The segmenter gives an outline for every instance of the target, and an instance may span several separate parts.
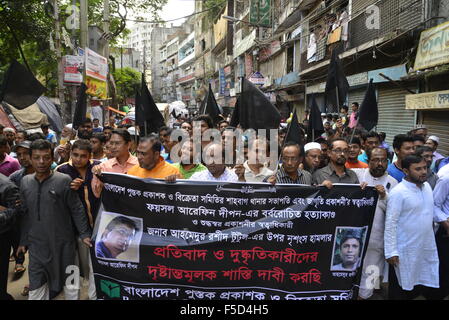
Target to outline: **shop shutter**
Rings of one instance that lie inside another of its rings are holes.
[[[438,136],[440,140],[438,148],[438,152],[445,156],[449,156],[449,111],[445,110],[446,111],[423,111],[422,114],[423,124],[427,126],[428,130],[428,136],[433,135]]]
[[[395,135],[400,134],[405,134],[413,128],[416,123],[415,110],[405,110],[405,96],[408,92],[400,88],[394,87],[390,84],[384,84],[378,87],[378,101],[379,117],[377,129],[377,132],[386,132],[386,140],[391,146]]]

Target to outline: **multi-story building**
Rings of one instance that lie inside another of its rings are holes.
[[[114,58],[115,68],[131,68],[137,71],[140,71],[140,59],[141,53],[133,48],[119,47],[110,47],[110,53]]]
[[[449,17],[449,2],[441,0],[273,0],[270,7],[263,7],[264,16],[259,16],[261,7],[269,2],[258,0],[229,0],[212,22],[203,12],[205,4],[200,1],[195,2],[195,30],[194,89],[197,105],[204,97],[210,82],[218,102],[227,113],[231,113],[236,99],[240,93],[239,78],[244,77],[263,84],[259,86],[277,107],[284,119],[295,109],[298,113],[299,119],[303,119],[304,113],[310,106],[312,94],[323,112],[328,110],[324,95],[326,79],[332,51],[337,50],[350,86],[349,94],[344,99],[347,106],[354,102],[362,103],[368,83],[372,78],[375,85],[379,108],[379,120],[376,130],[385,132],[390,144],[397,133],[405,133],[418,123],[427,124],[430,132],[439,136],[443,153],[449,154],[449,139],[445,131],[449,122],[449,98],[447,104],[429,103],[429,96],[442,101],[449,95],[449,87],[444,79],[448,71],[449,58],[444,58],[449,51],[443,40],[449,32],[449,26],[443,24]],[[415,59],[428,60],[429,54],[434,54],[436,58],[423,64],[415,64]],[[420,105],[417,101],[427,101]],[[420,38],[422,31],[426,36]],[[424,92],[429,94],[420,96]]]
[[[193,31],[179,44],[178,57],[178,67],[179,77],[176,81],[176,90],[177,94],[178,100],[182,100],[190,110],[196,109],[196,103],[194,97],[194,89],[193,85],[195,80],[195,67],[194,63],[195,59],[195,51],[194,44],[195,32]]]
[[[150,39],[152,44],[150,49],[147,52],[147,66],[151,73],[147,83],[153,96],[156,102],[163,102],[162,96],[163,80],[163,68],[160,64],[161,56],[160,46],[167,40],[167,37],[173,34],[182,30],[182,28],[173,26],[169,27],[159,27],[161,26],[153,28]]]
[[[153,28],[157,26],[153,24],[142,22],[137,22],[129,28],[131,32],[128,38],[128,46],[140,52],[139,63],[139,72],[145,72],[145,76],[146,80],[150,76],[151,72],[148,73],[147,62],[148,57],[147,53],[151,48],[153,44],[151,42],[151,35]]]

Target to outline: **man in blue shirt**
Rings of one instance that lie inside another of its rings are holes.
[[[358,156],[358,160],[367,164],[368,164],[368,159],[367,154],[366,154],[368,150],[371,150],[375,148],[380,146],[380,137],[378,133],[373,131],[367,133],[362,135],[363,145],[364,152],[360,155]]]
[[[55,134],[49,130],[49,125],[47,124],[42,124],[41,127],[41,129],[47,140],[51,143],[53,147],[55,147],[57,143],[57,140]]]
[[[395,178],[399,183],[406,176],[402,169],[402,160],[407,156],[413,154],[415,150],[414,141],[412,137],[404,134],[400,134],[395,136],[393,142],[393,146],[395,153],[397,157],[397,161],[389,165],[387,170],[389,175]]]

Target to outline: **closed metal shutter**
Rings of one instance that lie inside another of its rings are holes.
[[[423,124],[427,126],[428,130],[428,136],[433,135],[437,136],[440,140],[438,147],[438,152],[445,156],[449,156],[449,111],[423,111],[422,116]]]
[[[395,135],[400,134],[405,134],[413,128],[416,123],[415,110],[405,110],[405,95],[410,93],[402,89],[395,87],[391,87],[391,84],[384,84],[378,87],[378,101],[379,117],[377,129],[377,132],[386,132],[386,141],[391,145]],[[414,92],[414,87],[410,89]],[[386,87],[390,85],[390,88]]]
[[[353,113],[352,112],[351,106],[353,102],[357,102],[359,103],[359,107],[361,106],[365,95],[366,89],[366,85],[365,87],[352,90],[349,91],[348,96],[348,102],[349,114]]]

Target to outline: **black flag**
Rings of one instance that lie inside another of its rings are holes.
[[[145,82],[144,76],[142,73],[142,81],[140,99],[142,108],[144,113],[144,117],[146,122],[146,132],[149,133],[158,132],[160,127],[164,126],[165,122],[163,116],[157,107]]]
[[[325,98],[326,112],[339,112],[339,108],[344,104],[349,88],[349,84],[344,74],[342,65],[337,53],[337,49],[332,51],[332,55],[329,67],[328,72],[325,90]],[[338,94],[338,102],[337,99],[337,92]]]
[[[359,124],[368,131],[377,126],[378,120],[378,107],[375,90],[373,83],[373,79],[371,78],[363,101],[359,113]]]
[[[86,85],[82,83],[79,89],[77,96],[76,106],[73,119],[73,124],[72,124],[74,129],[77,130],[78,128],[83,122],[86,118],[87,106],[87,97],[86,90],[88,89]]]
[[[281,115],[277,109],[269,100],[261,90],[254,86],[251,82],[244,78],[243,79],[243,86],[241,94],[237,101],[231,123],[231,126],[236,126],[239,124],[244,129],[278,129],[281,119]]]
[[[303,131],[300,126],[298,122],[297,114],[295,110],[287,132],[288,132],[286,137],[284,141],[287,142],[292,141],[297,143],[300,145],[302,145],[304,141],[303,140],[303,135],[304,137]]]
[[[47,90],[34,76],[28,69],[15,60],[12,61],[5,75],[1,91],[0,102],[5,101],[17,109],[21,110],[35,103],[40,96]]]
[[[212,119],[215,125],[224,118],[220,116],[223,112],[219,105],[217,103],[212,90],[211,85],[209,82],[209,87],[207,95],[203,101],[200,108],[201,112],[201,114],[208,114]]]
[[[308,140],[310,141],[314,138],[316,138],[324,132],[324,128],[323,123],[321,117],[321,113],[316,102],[315,97],[316,96],[312,95],[311,107],[309,117],[308,136]]]

